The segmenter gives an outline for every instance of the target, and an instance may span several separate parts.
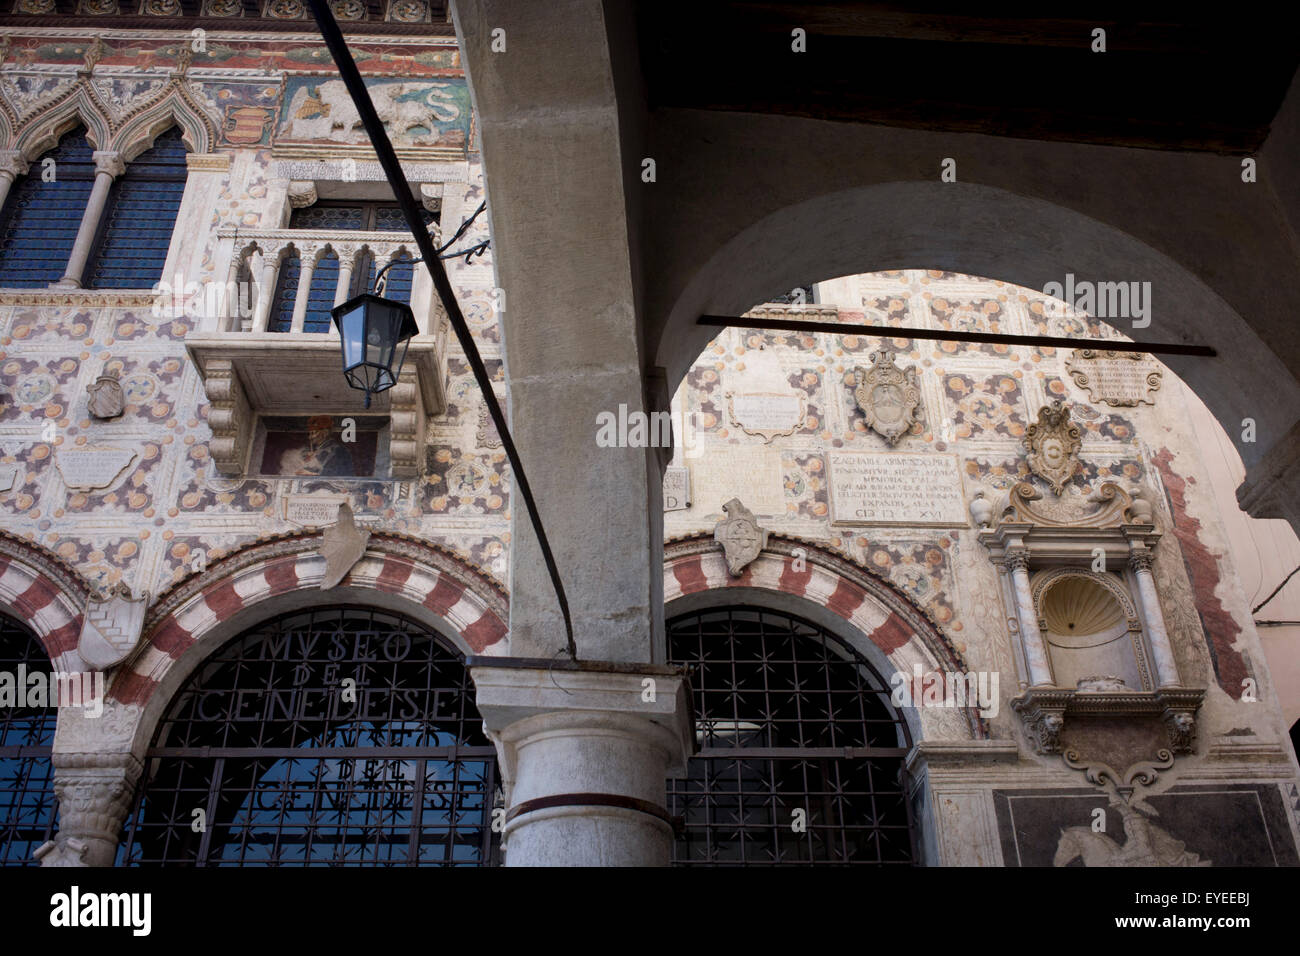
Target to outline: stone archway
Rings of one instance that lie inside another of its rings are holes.
[[[1054,202],[986,185],[913,181],[882,183],[826,193],[741,222],[741,231],[708,250],[710,257],[682,276],[680,292],[665,308],[663,324],[649,331],[654,364],[665,368],[670,386],[680,381],[718,330],[694,324],[701,314],[740,315],[777,292],[803,283],[880,270],[934,268],[1005,281],[1034,290],[1064,280],[1067,270],[1079,280],[1112,281],[1140,278],[1151,282],[1155,318],[1146,330],[1116,327],[1137,340],[1180,341],[1211,345],[1220,351],[1215,360],[1165,355],[1162,359],[1206,404],[1230,435],[1239,433],[1244,418],[1255,420],[1260,441],[1238,446],[1248,468],[1292,428],[1300,401],[1300,386],[1267,340],[1197,272],[1117,226]]]
[[[792,536],[771,533],[766,549],[736,577],[729,575],[724,556],[711,537],[702,535],[671,541],[665,547],[664,574],[665,605],[669,614],[730,603],[758,603],[802,616],[830,630],[868,659],[887,681],[899,673],[911,681],[918,665],[923,673],[967,673],[968,667],[963,657],[935,621],[890,584],[864,568],[823,547]],[[947,710],[910,711],[906,716],[915,741],[936,736],[952,739],[988,740],[989,725],[974,706]]]
[[[446,635],[463,655],[499,656],[508,654],[506,593],[491,576],[441,548],[405,536],[373,533],[365,553],[335,589],[320,590],[325,568],[318,534],[294,534],[258,542],[224,557],[159,595],[146,619],[141,642],[132,656],[110,673],[101,715],[93,719],[74,707],[61,712],[53,750],[57,788],[76,797],[64,803],[57,845],[44,865],[111,865],[118,838],[154,730],[173,694],[213,649],[247,628],[279,614],[319,604],[349,602],[401,613]]]
[[[80,671],[83,666],[77,651],[85,606],[91,589],[82,577],[59,557],[41,546],[0,530],[0,605],[33,630],[48,654],[55,670]]]

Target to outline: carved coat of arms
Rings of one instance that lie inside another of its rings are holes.
[[[372,532],[363,530],[356,525],[351,507],[346,503],[340,503],[337,523],[324,529],[319,553],[326,559],[326,572],[319,585],[320,589],[327,590],[336,586],[362,557]]]
[[[263,145],[275,117],[274,112],[267,107],[253,106],[236,106],[227,108],[224,119],[223,132],[227,141],[237,145]]]
[[[105,670],[125,660],[135,648],[139,640],[148,604],[147,595],[136,599],[124,583],[120,583],[105,593],[92,593],[86,609],[78,644],[78,653],[84,663],[95,670]]]
[[[732,576],[739,576],[745,567],[759,555],[767,543],[769,532],[759,526],[754,515],[735,497],[722,505],[727,517],[718,523],[715,529],[714,540],[722,545],[729,572]]]
[[[88,411],[93,418],[103,420],[117,418],[123,414],[125,406],[123,389],[117,377],[107,374],[99,376],[93,384],[87,386],[88,400]]]
[[[915,367],[901,369],[895,364],[893,353],[882,350],[871,355],[871,369],[856,368],[854,374],[855,387],[854,396],[870,427],[883,436],[891,445],[896,443],[918,419],[921,403],[920,391],[917,384]]]
[[[1057,496],[1061,495],[1065,484],[1082,467],[1077,455],[1081,445],[1081,430],[1070,419],[1069,409],[1059,399],[1039,410],[1037,422],[1029,425],[1025,439],[1028,450],[1028,464],[1032,472],[1048,482]]]

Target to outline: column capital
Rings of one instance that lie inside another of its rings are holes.
[[[1028,571],[1030,555],[1028,549],[1024,548],[1008,549],[1003,559],[1004,566],[1010,571]]]
[[[11,180],[26,174],[31,166],[19,150],[0,150],[0,175],[6,176]]]
[[[660,666],[476,657],[468,661],[485,730],[497,746],[508,810],[503,834],[507,865],[667,865],[674,833],[666,807],[666,776],[682,774],[695,745],[685,674],[679,669]]]
[[[1153,554],[1149,549],[1144,548],[1130,552],[1127,563],[1130,569],[1137,573],[1150,573],[1152,569]]]
[[[106,173],[115,178],[125,173],[125,164],[121,153],[117,151],[96,150],[92,154],[97,173]]]
[[[142,763],[131,753],[56,753],[51,757],[54,764],[54,787],[59,803],[59,830],[55,839],[46,843],[35,852],[42,866],[111,866],[115,857],[120,831],[130,809],[136,783],[142,771]]]

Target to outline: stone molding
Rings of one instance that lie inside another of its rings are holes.
[[[301,592],[314,592],[319,600],[319,586],[326,573],[326,561],[320,554],[322,532],[294,532],[267,538],[227,555],[212,555],[210,566],[183,579],[158,597],[147,614],[139,647],[123,665],[115,669],[107,693],[109,704],[143,707],[175,664],[211,636],[214,630],[237,614],[268,601]],[[498,656],[508,652],[508,600],[502,586],[486,572],[444,549],[412,537],[367,528],[364,514],[359,525],[372,532],[362,556],[341,581],[338,587],[382,593],[442,618],[469,653]],[[286,597],[292,607],[301,604]]]
[[[0,529],[0,605],[10,610],[33,630],[55,668],[67,671],[82,671],[84,667],[76,650],[83,622],[83,611],[92,589],[88,582],[64,560],[40,545]]]
[[[731,577],[719,546],[710,535],[704,533],[671,539],[665,543],[663,588],[665,605],[691,595],[706,592],[726,593],[730,588],[752,588],[779,593],[811,602],[840,617],[880,648],[900,670],[909,673],[912,663],[921,661],[928,670],[965,674],[970,668],[941,625],[886,578],[815,541],[771,531],[764,549],[739,578]],[[989,732],[988,722],[973,706],[961,710],[972,739],[987,739]],[[795,571],[795,561],[802,562],[803,570]]]

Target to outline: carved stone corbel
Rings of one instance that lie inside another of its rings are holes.
[[[317,189],[315,181],[290,181],[287,191],[290,206],[295,209],[308,207],[316,203],[318,199]]]
[[[1042,754],[1061,754],[1062,746],[1060,736],[1065,724],[1065,703],[1063,699],[1051,698],[1047,700],[1034,696],[1016,698],[1012,700],[1012,707],[1021,717],[1037,751]]]
[[[412,368],[403,368],[397,383],[390,391],[390,462],[394,478],[416,478],[420,475],[424,445],[426,418],[416,370]]]
[[[208,424],[214,435],[209,444],[209,453],[218,472],[228,476],[242,476],[247,455],[252,419],[247,398],[232,361],[227,359],[209,359],[204,368],[204,382],[209,404]]]
[[[1176,754],[1186,754],[1194,752],[1196,729],[1194,711],[1169,709],[1163,717],[1171,751]]]
[[[443,189],[442,183],[421,183],[419,188],[423,207],[428,211],[436,214],[440,212]],[[435,242],[440,242],[440,237],[435,233]],[[436,224],[430,227],[436,229]]]

